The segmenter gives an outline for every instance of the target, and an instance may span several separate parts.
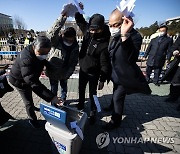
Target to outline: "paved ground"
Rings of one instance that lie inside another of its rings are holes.
[[[176,153],[176,154],[180,153],[180,112],[176,111],[177,104],[173,104],[165,103],[164,100],[169,92],[169,85],[165,84],[157,87],[152,84],[149,85],[154,93],[150,96],[139,94],[130,95],[126,97],[125,103],[124,114],[122,124],[119,128],[105,134],[107,138],[109,133],[109,139],[105,138],[108,145],[103,148],[98,148],[96,141],[96,138],[99,134],[104,132],[101,126],[110,120],[111,113],[108,113],[103,111],[98,115],[98,119],[95,125],[91,125],[87,122],[85,128],[83,145],[80,154],[86,154],[90,153],[97,154],[114,154],[127,153],[131,154],[152,153]],[[0,154],[52,154],[51,145],[51,141],[47,132],[44,128],[38,129],[34,129],[28,124],[27,115],[22,100],[17,91],[14,91],[5,95],[0,101],[5,110],[18,120],[8,122],[0,128]],[[111,84],[106,85],[102,91],[98,91],[98,96],[102,107],[109,105],[111,99],[112,89],[112,82]],[[68,83],[69,90],[68,97],[69,102],[77,101],[78,95],[78,79],[70,79]],[[36,106],[38,107],[40,102],[45,102],[34,94],[34,101]],[[42,115],[37,111],[38,118],[44,126],[45,121]],[[49,87],[49,83],[47,79],[41,79],[43,83]],[[86,110],[89,115],[89,103],[86,103]],[[88,90],[86,94],[88,95]]]

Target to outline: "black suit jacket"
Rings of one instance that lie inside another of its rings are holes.
[[[112,72],[114,72],[117,78],[117,79],[113,80],[114,76],[112,74],[112,79],[115,84],[119,84],[123,85],[127,92],[127,94],[136,93],[143,93],[148,94],[152,93],[147,83],[143,74],[140,69],[136,63],[137,60],[139,55],[139,51],[141,47],[142,42],[142,38],[141,36],[136,30],[132,29],[130,33],[130,37],[125,41],[121,42],[120,36],[115,37],[111,42],[109,48],[110,54],[111,56]]]
[[[160,37],[157,37],[151,40],[150,44],[149,44],[145,54],[145,58],[146,57],[148,56],[147,65],[150,66],[159,67],[163,67],[166,59],[169,60],[170,60],[170,47],[172,46],[173,42],[172,38],[171,38],[166,35],[167,36],[163,36],[162,39]],[[161,41],[159,40],[161,39]]]
[[[172,62],[170,63],[170,67],[166,72],[163,78],[162,77],[162,81],[164,80],[171,81],[171,84],[174,86],[180,86],[180,67],[178,66],[180,62],[180,56],[176,56]],[[171,54],[172,55],[175,50],[176,50],[180,51],[180,35],[172,46],[170,50]]]

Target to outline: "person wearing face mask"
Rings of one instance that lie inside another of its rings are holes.
[[[20,34],[19,40],[19,44],[22,51],[24,49],[24,46],[25,38],[23,34],[24,33]]]
[[[168,64],[170,60],[170,54],[169,50],[173,43],[173,42],[172,38],[168,37],[167,34],[168,28],[165,24],[161,24],[159,28],[159,36],[151,40],[145,53],[144,57],[147,58],[146,76],[147,81],[150,82],[151,82],[150,76],[152,72],[152,70],[154,70],[154,74],[153,83],[158,86],[159,86],[159,77],[161,73],[161,72],[166,60]]]
[[[109,58],[108,47],[110,35],[109,29],[105,22],[104,16],[100,14],[93,14],[89,20],[89,23],[87,23],[83,16],[83,15],[78,12],[75,14],[75,19],[77,24],[81,30],[84,36],[83,39],[82,46],[79,55],[80,72],[79,73],[79,102],[77,106],[78,109],[80,110],[84,109],[85,97],[85,91],[87,83],[89,83],[89,95],[91,104],[90,119],[90,124],[94,124],[96,120],[96,111],[97,109],[94,100],[93,95],[97,95],[97,88],[98,86],[98,90],[102,90],[104,83],[108,78],[108,73],[110,70],[110,62]],[[81,8],[83,9],[83,5],[81,4]]]
[[[122,118],[123,111],[125,98],[127,94],[139,93],[150,94],[151,94],[151,91],[145,78],[143,74],[140,69],[136,63],[138,59],[139,51],[141,47],[142,42],[142,38],[140,34],[132,27],[134,27],[134,23],[132,18],[130,17],[124,17],[122,13],[117,9],[116,9],[110,14],[109,21],[109,28],[112,36],[111,40],[109,44],[109,50],[112,68],[111,79],[113,83],[113,94],[110,106],[107,108],[112,111],[112,116],[110,122],[104,125],[102,129],[109,130],[110,130],[120,126]]]
[[[43,70],[44,66],[46,66],[48,62],[46,61],[47,55],[49,52],[51,48],[51,43],[49,39],[45,36],[38,36],[33,44],[30,45],[24,48],[17,57],[10,71],[9,80],[12,85],[17,89],[22,98],[25,105],[26,111],[29,117],[29,123],[35,128],[39,128],[40,126],[37,120],[36,114],[34,112],[40,109],[35,107],[33,102],[32,91],[40,97],[46,101],[52,103],[52,105],[56,106],[56,104],[60,103],[60,100],[51,91],[46,88],[46,86],[41,83],[39,79],[40,75]]]
[[[65,22],[67,18],[66,14],[64,13],[57,19],[52,27],[47,31],[47,35],[50,40],[51,40],[52,44],[52,48],[49,57],[50,66],[46,68],[46,74],[49,78],[50,79],[51,91],[56,95],[57,95],[58,89],[58,83],[60,83],[61,88],[61,92],[60,97],[63,102],[67,101],[66,100],[68,88],[67,85],[68,80],[73,73],[78,62],[79,50],[79,46],[77,42],[75,28],[71,27],[66,28],[59,36],[59,33]]]
[[[26,38],[24,42],[24,43],[26,46],[32,43],[33,43],[34,39],[32,36],[33,35],[29,32],[27,32]]]
[[[11,32],[8,34],[8,38],[7,42],[9,46],[10,51],[16,51],[16,41]],[[15,60],[14,59],[14,55],[11,56],[11,61]]]

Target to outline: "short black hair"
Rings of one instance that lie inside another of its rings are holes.
[[[159,29],[162,28],[166,28],[166,32],[168,30],[168,26],[164,23],[160,25],[159,28]]]
[[[42,48],[51,48],[51,43],[50,39],[45,36],[37,36],[33,44],[35,44],[33,45],[39,48],[39,49]]]
[[[76,37],[76,32],[74,28],[72,27],[67,27],[64,31],[64,33],[63,33],[65,37],[69,37],[67,38],[72,37]]]

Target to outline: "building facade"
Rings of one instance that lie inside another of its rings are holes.
[[[11,17],[11,16],[0,13],[0,35],[3,31],[7,31],[13,29],[13,21]]]

